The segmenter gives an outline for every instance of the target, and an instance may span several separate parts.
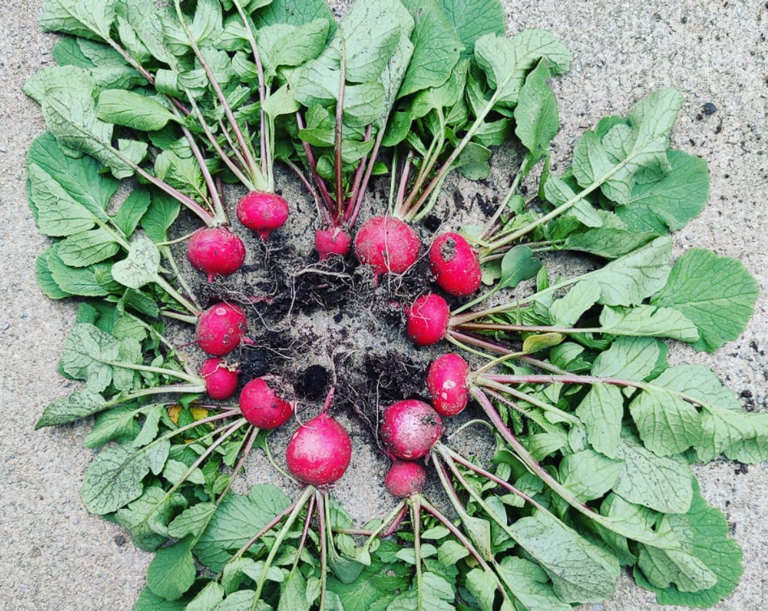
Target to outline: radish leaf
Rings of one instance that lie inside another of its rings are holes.
[[[707,250],[693,249],[685,253],[674,265],[666,285],[652,300],[652,304],[678,310],[693,322],[701,332],[701,339],[694,345],[697,349],[712,352],[727,342],[737,339],[744,330],[754,311],[754,306],[759,293],[757,283],[742,264],[737,260],[719,256]]]

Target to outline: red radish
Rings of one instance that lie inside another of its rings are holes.
[[[423,490],[426,480],[426,470],[419,464],[414,462],[395,460],[392,466],[386,476],[385,481],[386,489],[394,496],[403,499],[419,493]]]
[[[407,323],[407,333],[409,337],[416,345],[422,346],[433,345],[445,337],[450,321],[450,309],[446,301],[438,295],[430,293],[417,298],[411,307],[406,309]]]
[[[253,191],[249,193],[238,202],[237,209],[237,215],[242,224],[259,234],[265,241],[273,231],[283,226],[289,217],[289,208],[285,199],[278,195],[273,193]]]
[[[244,339],[247,328],[247,323],[245,315],[242,309],[235,305],[220,302],[201,313],[198,320],[196,339],[198,346],[207,353],[214,356],[224,356],[237,348]]]
[[[246,255],[245,246],[241,239],[225,227],[215,227],[213,228],[202,228],[194,232],[189,241],[187,251],[187,257],[194,268],[207,274],[210,282],[216,275],[227,276],[239,270],[243,265]]]
[[[442,434],[442,421],[439,415],[429,404],[416,400],[405,400],[393,404],[384,411],[381,435],[386,448],[396,457],[405,460],[415,460],[427,455],[432,447]]]
[[[358,232],[355,241],[355,248],[358,259],[361,264],[373,266],[375,276],[385,273],[401,274],[408,270],[417,260],[421,244],[416,232],[408,225],[399,219],[389,216],[376,216],[365,222]]]
[[[352,451],[352,446],[347,430],[324,411],[318,416],[302,426],[293,434],[286,451],[286,458],[288,469],[300,481],[313,486],[326,486],[335,482],[343,476],[350,463]]]
[[[258,378],[248,382],[241,392],[239,402],[242,414],[249,423],[260,429],[271,429],[279,427],[289,419],[294,411],[293,404],[279,397],[263,378]]]
[[[207,394],[214,400],[224,400],[232,396],[236,392],[238,381],[238,371],[234,368],[227,365],[222,359],[216,358],[208,358],[202,365],[200,372],[205,382]]]
[[[449,294],[460,297],[468,296],[480,289],[482,274],[478,259],[470,244],[460,235],[456,233],[447,233],[439,236],[434,240],[429,253],[430,267],[438,285]]]
[[[469,366],[463,358],[456,354],[449,353],[441,356],[431,364],[427,377],[427,383],[433,407],[442,416],[450,417],[458,415],[465,409],[468,401],[468,382]]]
[[[320,261],[325,260],[334,255],[338,255],[345,258],[349,253],[351,247],[352,239],[349,233],[343,227],[329,227],[331,228],[317,230],[315,236],[315,247],[320,256]]]

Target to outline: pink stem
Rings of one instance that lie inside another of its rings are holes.
[[[504,354],[513,354],[513,351],[498,344],[493,342],[482,340],[478,338],[455,331],[452,330],[448,332],[450,336],[462,342],[499,353]]]
[[[328,190],[327,185],[322,177],[317,172],[317,163],[310,145],[306,142],[302,141],[308,163],[314,179],[317,184],[321,194],[329,212],[332,212],[334,208],[333,201]],[[304,123],[300,113],[298,111],[296,115],[298,130],[304,130]]]
[[[357,194],[356,201],[353,212],[347,221],[350,228],[354,226],[358,218],[373,170],[378,157],[379,152],[384,135],[384,130],[382,129],[377,136],[373,150],[370,157],[363,182]]]

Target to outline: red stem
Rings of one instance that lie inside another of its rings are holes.
[[[376,161],[377,161],[379,152],[384,135],[383,127],[377,136],[368,164],[363,182],[356,195],[356,200],[354,208],[351,215],[347,220],[349,226],[354,227],[361,208]]]
[[[333,201],[328,190],[327,185],[322,177],[317,172],[317,164],[311,146],[306,142],[302,141],[303,146],[311,172],[326,205],[328,211],[332,213],[334,209]],[[301,130],[305,129],[303,119],[298,111],[296,115],[298,129]]]

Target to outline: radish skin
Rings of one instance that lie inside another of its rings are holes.
[[[438,295],[431,293],[417,298],[411,307],[406,310],[408,336],[417,346],[428,346],[436,343],[445,337],[450,323],[450,309],[446,301]]]
[[[315,234],[315,247],[320,257],[321,261],[326,260],[332,256],[338,256],[345,257],[349,254],[352,243],[352,239],[349,233],[343,227],[329,227],[331,228],[317,230]]]
[[[258,378],[248,382],[241,392],[239,401],[241,413],[249,423],[260,429],[273,429],[282,425],[290,418],[294,411],[293,404],[280,398],[263,378]]]
[[[289,216],[289,208],[286,200],[277,194],[257,191],[249,193],[238,202],[237,209],[237,216],[243,225],[258,233],[263,240],[267,239],[271,233],[284,225]]]
[[[393,404],[384,410],[381,434],[384,445],[391,454],[403,460],[415,460],[427,455],[435,443],[440,439],[443,430],[442,421],[439,415],[429,404],[416,400],[404,400]]]
[[[238,271],[245,261],[246,251],[243,241],[229,229],[225,227],[216,227],[212,228],[202,228],[194,232],[189,241],[187,249],[187,257],[194,268],[207,274],[209,282],[217,276],[228,276]]]
[[[477,255],[464,237],[456,233],[447,233],[439,236],[434,240],[429,253],[430,268],[439,286],[448,293],[454,296],[463,297],[471,295],[479,289],[482,281],[482,273]]]
[[[348,433],[335,419],[324,412],[303,425],[293,434],[286,451],[286,460],[289,471],[300,481],[316,487],[327,486],[339,480],[345,473],[351,461],[352,445]]]
[[[375,278],[385,273],[401,274],[408,270],[418,259],[421,243],[415,231],[408,225],[399,219],[389,216],[376,216],[365,222],[358,232],[355,241],[355,251],[360,264],[373,266]]]
[[[209,358],[202,364],[200,373],[205,381],[206,389],[207,394],[214,400],[225,400],[232,396],[236,391],[238,382],[238,372],[235,368],[228,366],[221,358]]]
[[[196,335],[197,344],[205,352],[213,356],[225,356],[237,348],[244,339],[247,328],[247,323],[245,315],[242,309],[235,305],[226,303],[219,303],[201,313],[198,320]]]
[[[450,417],[458,415],[466,408],[468,401],[468,384],[469,366],[463,358],[456,354],[449,353],[441,356],[432,363],[429,369],[427,377],[427,385],[433,407],[441,416]]]
[[[401,499],[408,498],[423,491],[426,480],[426,470],[418,463],[407,461],[395,460],[385,479],[385,484],[387,491],[394,496]]]

